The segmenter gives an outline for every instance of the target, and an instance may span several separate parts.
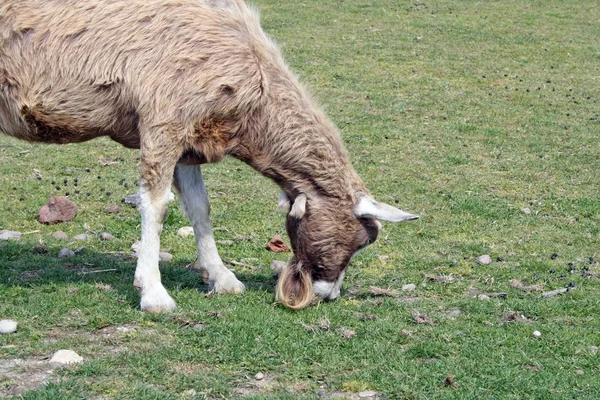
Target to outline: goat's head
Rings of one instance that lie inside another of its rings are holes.
[[[288,196],[282,192],[279,201],[279,208],[288,211],[286,227],[294,253],[292,259],[281,272],[277,285],[277,300],[290,309],[300,309],[309,305],[315,295],[324,299],[334,300],[339,296],[345,270],[353,255],[376,240],[381,225],[379,220],[395,222],[416,220],[418,217],[386,204],[378,202],[363,194],[359,194],[356,201],[329,201],[318,198],[311,198],[304,194],[298,194],[291,204]]]

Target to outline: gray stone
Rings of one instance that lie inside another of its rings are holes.
[[[405,291],[409,292],[415,290],[416,286],[416,285],[411,283],[402,286],[402,290]]]
[[[16,231],[4,230],[0,230],[0,240],[16,240],[20,239],[22,235],[20,232]]]
[[[10,334],[16,332],[17,328],[17,322],[12,320],[0,320],[0,334]]]
[[[491,257],[488,255],[480,255],[476,260],[476,262],[483,265],[487,265],[491,263]]]
[[[276,272],[280,273],[287,264],[285,261],[273,260],[270,265],[270,269]]]
[[[529,215],[531,214],[531,210],[528,208],[522,208],[521,211],[523,214]]]
[[[122,200],[123,203],[130,205],[133,207],[137,207],[141,202],[141,199],[139,193],[135,193],[135,194],[128,195],[124,198]]]
[[[359,398],[363,398],[372,399],[376,398],[377,392],[373,391],[361,391],[363,392],[359,392]]]
[[[52,234],[52,238],[53,238],[57,240],[68,240],[68,235],[63,231],[57,231]]]
[[[84,359],[75,352],[71,350],[67,350],[63,349],[64,350],[58,350],[49,361],[50,365],[54,367],[59,367],[67,365],[81,363]]]
[[[67,248],[64,248],[59,251],[58,256],[60,258],[67,258],[74,257],[75,255],[75,253],[71,250]]]
[[[115,237],[109,233],[105,232],[102,232],[99,236],[101,240],[110,241],[115,239]]]
[[[88,234],[80,234],[75,236],[74,235],[73,240],[75,240],[82,241],[90,239]]]
[[[264,374],[262,372],[258,372],[255,376],[256,381],[257,380],[261,380],[264,379]]]
[[[164,251],[160,251],[159,253],[159,257],[160,261],[167,262],[171,261],[173,259],[173,255],[169,253]]]
[[[177,232],[177,235],[181,237],[183,237],[194,236],[194,232],[193,227],[189,226],[188,226],[180,228]]]

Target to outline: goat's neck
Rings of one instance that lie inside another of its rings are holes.
[[[270,103],[278,106],[268,107],[269,113],[261,112],[238,139],[237,146],[231,153],[277,183],[292,199],[301,192],[340,199],[354,200],[356,191],[366,191],[362,182],[354,170],[337,131],[333,125],[320,110],[313,106],[307,98],[293,93],[282,92],[280,96],[271,99]]]

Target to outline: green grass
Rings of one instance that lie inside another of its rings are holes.
[[[600,7],[585,1],[454,1],[422,2],[322,0],[301,3],[259,0],[265,29],[280,43],[290,65],[304,80],[338,126],[357,170],[375,197],[423,216],[417,224],[385,225],[378,241],[351,261],[341,299],[294,313],[275,305],[270,260],[288,258],[265,251],[264,245],[275,233],[285,234],[283,216],[275,211],[277,187],[234,159],[203,167],[210,198],[217,240],[235,240],[233,245],[219,245],[222,258],[255,264],[256,269],[233,268],[247,287],[245,295],[205,298],[207,288],[197,273],[185,267],[195,259],[193,239],[176,237],[177,228],[188,224],[177,205],[171,205],[160,245],[174,253],[174,261],[162,265],[163,282],[180,307],[171,315],[147,315],[138,310],[138,295],[132,285],[135,262],[121,255],[139,236],[139,211],[125,206],[119,214],[105,213],[104,208],[136,190],[138,154],[106,140],[62,147],[30,144],[0,137],[0,228],[28,233],[18,242],[0,242],[0,317],[19,321],[18,333],[0,336],[0,359],[41,359],[64,347],[77,351],[86,361],[77,367],[54,371],[54,382],[23,394],[26,399],[122,398],[167,399],[194,397],[185,391],[194,388],[196,398],[237,398],[243,388],[251,399],[317,399],[317,389],[351,398],[360,390],[376,390],[383,399],[447,399],[600,398],[598,383],[600,356],[591,346],[600,346],[600,253],[600,159],[599,144]],[[67,191],[80,208],[76,220],[59,226],[41,226],[36,220],[37,212],[50,196]],[[511,278],[556,290],[573,281],[577,289],[551,299],[510,287]],[[117,237],[116,241],[58,242],[50,234],[59,229],[70,235],[108,231]],[[416,283],[416,291],[378,299],[369,294],[369,285],[399,290],[405,283]],[[58,259],[55,254],[64,246],[86,248],[75,259]],[[468,291],[472,288],[485,292],[506,292],[508,297],[480,300]],[[453,275],[454,284],[426,281],[423,273]],[[0,376],[0,396],[18,381],[13,375]],[[504,322],[505,315],[513,311],[526,316],[528,322]],[[324,317],[330,321],[330,330],[306,330]],[[413,311],[429,316],[434,325],[414,323]],[[482,253],[495,260],[487,267],[473,262]],[[267,376],[262,387],[251,387],[259,370]],[[355,337],[344,340],[340,328],[355,330]],[[257,237],[244,242],[234,238],[252,233]],[[79,179],[79,195],[74,194],[73,179]],[[448,312],[457,308],[461,313],[449,318]],[[103,156],[117,164],[102,165]],[[27,377],[27,369],[11,371]],[[451,375],[456,386],[443,383]],[[80,274],[105,268],[105,273]],[[49,250],[42,255],[34,247]]]

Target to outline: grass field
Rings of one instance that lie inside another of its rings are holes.
[[[26,233],[20,240],[0,242],[0,317],[19,321],[17,333],[0,336],[0,397],[23,392],[23,399],[134,399],[222,398],[281,399],[358,398],[360,391],[376,391],[379,399],[600,399],[600,144],[600,9],[594,1],[388,1],[308,0],[301,3],[270,0],[253,1],[261,10],[264,29],[279,42],[288,62],[316,96],[340,130],[356,168],[375,197],[422,216],[413,224],[385,224],[377,242],[359,254],[349,267],[340,299],[294,313],[274,304],[272,260],[285,260],[291,255],[266,252],[265,244],[277,232],[285,237],[284,216],[276,212],[277,186],[234,159],[203,167],[222,259],[250,264],[256,268],[232,267],[248,289],[242,296],[208,296],[200,275],[186,266],[195,260],[194,239],[177,237],[177,229],[190,224],[173,202],[164,227],[162,246],[176,257],[161,267],[164,284],[179,305],[172,315],[152,315],[139,312],[138,295],[132,285],[135,261],[124,254],[139,237],[139,211],[125,205],[116,215],[104,210],[136,190],[138,154],[105,139],[64,147],[31,144],[0,137],[0,228]],[[37,211],[53,195],[68,192],[80,209],[75,221],[46,227],[37,222]],[[86,360],[75,367],[50,370],[45,362],[57,349],[73,349]],[[54,240],[51,235],[61,229],[71,237],[88,232],[92,238],[84,242]],[[63,246],[86,248],[74,258],[60,260],[56,255]],[[573,290],[547,299],[540,293],[568,286]],[[106,231],[117,237],[114,241],[100,241],[96,234]],[[391,290],[388,296],[376,296],[370,286]],[[474,260],[485,253],[492,257],[488,266]],[[516,287],[516,280],[537,288],[529,291]],[[400,289],[411,282],[417,286],[411,293]]]

